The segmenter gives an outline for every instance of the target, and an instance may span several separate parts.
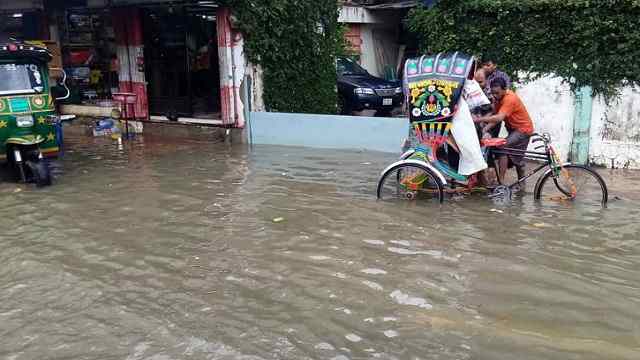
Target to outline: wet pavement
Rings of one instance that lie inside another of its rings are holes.
[[[259,146],[250,149],[202,142],[142,138],[120,150],[109,139],[67,138],[67,154],[55,165],[55,185],[45,189],[0,182],[0,359],[13,359],[599,359],[640,359],[640,172],[600,170],[610,185],[612,200],[607,208],[574,206],[559,202],[535,203],[530,193],[502,207],[479,195],[448,200],[445,204],[385,204],[374,201],[375,183],[380,171],[395,158],[390,154]]]

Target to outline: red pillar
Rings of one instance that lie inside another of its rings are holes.
[[[241,99],[240,88],[245,72],[245,61],[243,53],[243,41],[242,34],[238,31],[233,30],[231,24],[231,12],[229,8],[222,7],[217,10],[217,24],[218,46],[219,64],[220,68],[221,116],[224,125],[241,128],[244,127],[245,122],[244,115],[244,105]]]
[[[137,94],[137,102],[135,108],[135,112],[136,118],[148,118],[148,102],[144,70],[144,46],[142,24],[142,20],[140,9],[132,7],[112,9],[112,15],[116,41],[119,66],[119,88],[120,92],[128,92]]]
[[[233,98],[233,86],[232,73],[233,71],[231,61],[232,54],[231,49],[232,36],[230,22],[230,8],[222,7],[217,10],[217,24],[218,50],[220,70],[221,117],[224,124],[229,125],[234,123]]]
[[[348,42],[350,52],[351,51],[360,57],[362,50],[361,25],[362,24],[348,24],[347,30],[348,30],[345,34],[345,38]]]

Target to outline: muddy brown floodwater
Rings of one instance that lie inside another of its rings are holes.
[[[260,146],[248,148],[200,142],[139,139],[119,150],[109,140],[69,137],[65,157],[55,164],[55,186],[44,189],[4,182],[0,186],[0,359],[39,359],[483,359],[640,359],[640,176],[639,172],[599,170],[609,183],[612,200],[607,208],[578,207],[565,203],[535,203],[530,193],[501,207],[481,196],[450,200],[443,204],[381,204],[373,198],[378,173],[395,158],[390,154]]]

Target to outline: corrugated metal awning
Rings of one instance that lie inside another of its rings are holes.
[[[40,10],[44,9],[43,0],[14,0],[12,1],[0,1],[0,13],[20,12],[25,11]]]
[[[111,0],[111,5],[119,5],[117,6],[126,5],[183,5],[188,5],[211,6],[217,6],[219,2],[212,0],[208,1],[202,0]]]
[[[381,4],[364,6],[366,8],[370,10],[392,10],[407,9],[415,7],[419,5],[421,1],[415,0],[410,0],[406,1],[399,1]]]

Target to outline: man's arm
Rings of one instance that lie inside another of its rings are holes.
[[[483,122],[490,123],[499,123],[503,122],[506,118],[506,115],[502,113],[499,113],[494,115],[488,116],[476,117],[474,120],[475,123],[479,123]]]
[[[482,132],[484,133],[487,133],[501,123],[490,123],[486,125],[482,128]]]

